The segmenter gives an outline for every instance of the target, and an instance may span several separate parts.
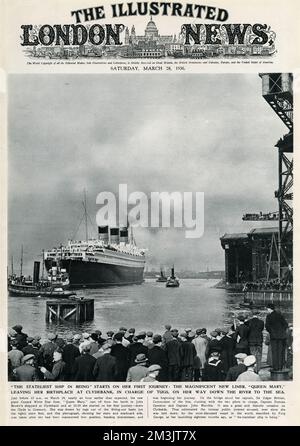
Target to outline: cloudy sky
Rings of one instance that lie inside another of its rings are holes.
[[[138,246],[148,248],[148,265],[170,265],[174,262],[178,269],[206,270],[224,268],[224,255],[219,239],[225,232],[247,231],[254,224],[242,222],[243,212],[272,211],[278,208],[273,194],[277,186],[277,155],[274,145],[287,130],[261,96],[261,80],[258,75],[162,74],[147,75],[9,75],[9,257],[14,256],[15,267],[19,261],[21,245],[24,244],[24,261],[27,273],[31,272],[32,260],[38,260],[42,250],[64,243],[75,234],[83,212],[82,204],[83,190],[87,191],[89,213],[95,228],[89,227],[90,235],[95,234],[97,209],[96,197],[100,191],[118,192],[119,183],[127,183],[129,192],[142,191],[148,194],[152,191],[199,191],[205,193],[205,229],[203,237],[196,239],[186,239],[183,230],[173,228],[154,230],[138,228],[134,231]],[[77,233],[76,238],[84,238],[84,226]]]

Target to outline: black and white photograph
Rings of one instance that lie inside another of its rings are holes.
[[[7,291],[8,321],[8,380],[12,382],[36,381],[105,382],[236,382],[292,381],[293,374],[293,74],[288,72],[270,72],[265,71],[253,73],[149,73],[142,75],[130,72],[114,74],[12,73],[7,77],[8,217]]]

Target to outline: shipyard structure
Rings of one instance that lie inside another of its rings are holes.
[[[247,213],[241,218],[245,221],[255,221],[259,226],[246,233],[225,234],[220,240],[225,253],[225,267],[226,275],[225,279],[227,284],[260,283],[260,288],[270,289],[275,283],[280,290],[292,289],[293,280],[293,207],[292,203],[293,197],[293,77],[291,73],[264,73],[260,75],[262,82],[262,96],[273,110],[286,126],[289,131],[275,144],[278,154],[278,187],[274,194],[278,204],[278,210],[274,212]]]

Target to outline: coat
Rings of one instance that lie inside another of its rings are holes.
[[[268,314],[266,318],[266,330],[269,332],[270,336],[270,340],[283,340],[287,338],[287,332],[288,324],[287,322],[281,313],[275,310],[271,312],[273,313]]]
[[[163,348],[160,347],[156,345],[154,345],[149,351],[148,353],[149,365],[153,365],[156,364],[161,366],[161,369],[158,376],[158,380],[161,381],[167,381],[168,379],[168,362],[167,355]]]
[[[201,336],[197,336],[192,342],[195,346],[197,356],[197,360],[195,364],[197,368],[203,369],[206,362],[206,353],[208,344],[208,340],[205,337]]]
[[[217,358],[209,358],[208,362],[205,365],[203,373],[203,381],[223,381],[224,379],[224,373],[223,364],[221,360]]]
[[[73,380],[76,381],[93,381],[93,371],[96,360],[94,357],[87,353],[85,353],[75,359],[73,370]]]
[[[263,342],[263,338],[264,322],[260,319],[256,317],[253,317],[253,318],[248,321],[247,321],[246,325],[249,327],[248,340],[250,346],[261,346]]]
[[[180,364],[181,367],[192,367],[194,366],[195,358],[197,354],[196,352],[195,345],[191,342],[186,341],[181,343],[180,356],[181,357]]]
[[[105,353],[100,357],[96,360],[93,371],[93,376],[94,374],[95,381],[105,381],[109,382],[111,381],[115,381],[116,371],[116,358],[110,354],[109,353]]]
[[[175,365],[180,366],[181,360],[181,343],[175,338],[166,343],[166,347],[165,345],[167,355],[168,363],[169,366],[173,366]]]
[[[141,381],[141,379],[146,377],[147,376],[147,372],[148,368],[143,365],[141,365],[137,364],[129,369],[128,372],[126,381],[129,382],[137,382]]]
[[[53,359],[53,354],[54,352],[57,348],[57,344],[53,342],[49,341],[42,345],[39,351],[39,355],[40,365],[44,366],[48,369],[52,369]]]
[[[221,352],[221,359],[223,363],[225,372],[227,372],[229,368],[233,366],[236,362],[234,357],[235,341],[231,336],[226,335],[220,341],[222,349]]]
[[[125,381],[126,379],[127,373],[129,366],[129,350],[121,344],[117,343],[111,347],[111,352],[110,354],[116,358],[116,380],[119,381]]]
[[[145,354],[146,358],[148,354],[148,348],[141,343],[139,342],[135,342],[130,344],[129,343],[128,349],[130,357],[130,365],[132,366],[136,364],[135,361],[137,355],[140,354]]]
[[[72,376],[73,368],[75,360],[78,356],[80,356],[79,348],[73,344],[70,343],[65,345],[63,349],[62,358],[65,363],[65,372],[66,378],[71,378]]]
[[[249,354],[249,345],[248,340],[249,328],[244,322],[237,327],[235,335],[236,339],[236,352],[242,352],[248,354]]]
[[[61,360],[53,363],[52,371],[50,372],[47,370],[44,375],[45,379],[45,380],[52,381],[64,381],[65,375],[65,363]]]
[[[231,367],[228,371],[226,377],[226,381],[236,381],[239,375],[247,370],[247,367],[242,363],[241,363]]]
[[[14,375],[16,380],[25,382],[28,381],[38,381],[38,374],[36,369],[32,366],[28,364],[24,364],[14,370]]]

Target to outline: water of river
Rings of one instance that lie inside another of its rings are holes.
[[[70,333],[92,332],[98,329],[104,333],[108,330],[116,330],[123,325],[128,328],[135,327],[137,331],[144,330],[150,330],[156,333],[163,333],[165,324],[170,323],[174,328],[183,329],[189,327],[193,329],[206,327],[209,332],[217,327],[227,326],[232,323],[233,316],[245,310],[239,306],[243,299],[242,294],[230,293],[223,289],[213,288],[217,281],[196,279],[182,279],[179,288],[166,288],[164,283],[158,283],[149,279],[140,285],[83,290],[77,291],[77,295],[93,298],[95,302],[95,313],[94,320],[77,325],[73,323],[49,324],[45,322],[46,298],[30,297],[8,297],[8,326],[10,327],[16,324],[21,324],[25,333],[29,335],[40,335],[44,340],[48,333],[55,331],[63,336]],[[293,316],[289,312],[285,314],[288,320]],[[265,316],[266,312],[262,310],[261,317]]]

